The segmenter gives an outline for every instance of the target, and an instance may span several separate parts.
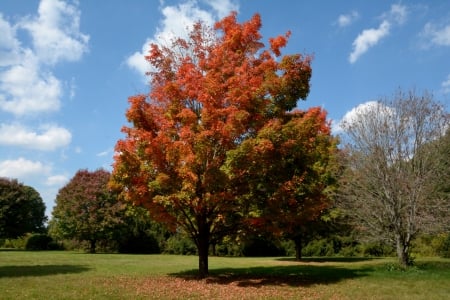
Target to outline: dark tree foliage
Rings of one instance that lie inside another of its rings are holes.
[[[431,155],[435,156],[438,160],[438,170],[436,178],[432,181],[435,183],[433,191],[435,197],[439,198],[444,199],[447,204],[447,208],[450,208],[450,144],[450,129],[447,129],[446,134],[440,139],[435,142],[436,146],[436,150],[434,154]],[[450,232],[450,224],[447,223],[445,229]],[[433,149],[430,150],[433,151]]]
[[[151,219],[148,210],[142,207],[137,207],[127,202],[126,207],[121,216],[122,224],[117,229],[114,234],[114,238],[117,242],[118,252],[123,253],[148,254],[157,253],[161,253],[164,246],[165,241],[169,238],[170,234],[162,225],[155,222]]]
[[[43,232],[45,229],[44,224],[48,218],[45,215],[45,204],[37,191],[33,188],[19,183],[16,179],[0,178],[0,237],[5,238],[16,238],[26,233],[37,232]]]
[[[80,241],[88,241],[90,245],[90,252],[95,254],[97,242],[112,239],[114,232],[118,225],[122,223],[121,215],[124,209],[124,205],[118,201],[116,195],[109,189],[108,184],[110,177],[110,172],[100,169],[92,172],[85,170],[79,170],[67,185],[60,190],[56,198],[56,205],[53,212],[52,229],[52,233],[63,238],[73,238]]]
[[[29,251],[50,250],[61,250],[61,248],[58,244],[53,241],[52,237],[46,234],[32,234],[27,240],[25,245],[25,249]]]

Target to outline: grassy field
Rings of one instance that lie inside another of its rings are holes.
[[[406,270],[398,269],[393,258],[379,259],[310,258],[298,263],[291,258],[248,258],[210,257],[210,277],[199,281],[196,277],[197,256],[153,255],[89,254],[71,252],[38,252],[0,251],[0,299],[397,299],[450,299],[450,259],[429,258],[416,260],[416,266]]]

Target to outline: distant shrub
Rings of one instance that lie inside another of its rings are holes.
[[[447,233],[441,233],[437,234],[423,234],[417,237],[412,243],[412,251],[415,256],[422,257],[438,256],[442,256],[446,253],[446,248],[445,244],[449,234]]]
[[[59,250],[63,248],[55,242],[51,237],[46,234],[32,234],[34,235],[29,236],[26,242],[25,246],[25,250],[31,251],[48,250]]]
[[[383,257],[390,256],[394,255],[394,249],[392,246],[382,242],[370,242],[362,245],[363,253],[364,256]]]
[[[286,256],[295,256],[296,254],[295,243],[291,240],[281,240],[280,242],[280,246],[283,250]]]
[[[25,249],[25,246],[28,239],[31,234],[27,234],[23,236],[15,239],[8,239],[4,240],[3,246],[4,248],[17,249]]]
[[[230,256],[237,257],[242,256],[242,246],[241,244],[233,240],[228,239],[230,238],[225,238],[225,240],[218,244],[214,245],[212,245],[212,255],[223,256]]]
[[[269,239],[262,237],[255,237],[245,242],[242,252],[243,256],[253,257],[276,256],[283,256],[286,254],[283,248],[275,243],[275,242]]]
[[[361,245],[354,245],[356,246],[350,245],[352,246],[346,246],[342,248],[341,249],[338,254],[339,256],[346,257],[354,257],[363,256],[363,252],[362,247]]]
[[[191,239],[181,234],[175,234],[168,238],[168,239],[165,246],[164,253],[170,254],[193,255],[197,254],[197,250],[196,246]]]
[[[155,237],[151,234],[143,232],[140,234],[128,237],[124,240],[120,242],[118,246],[118,250],[120,253],[143,254],[152,254],[161,253],[161,251],[158,242]]]
[[[336,235],[323,238],[315,239],[309,242],[302,250],[302,256],[337,256],[350,257],[359,256],[363,255],[363,248],[361,244],[352,236],[340,236]]]
[[[439,255],[444,258],[450,258],[450,233],[448,233],[445,239],[441,245],[439,249]]]
[[[314,240],[308,243],[302,250],[302,255],[305,256],[332,256],[336,255],[335,246],[332,239],[319,239],[318,240]]]

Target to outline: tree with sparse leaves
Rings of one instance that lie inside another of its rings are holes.
[[[129,98],[130,106],[126,114],[131,126],[122,128],[127,137],[117,142],[112,185],[121,189],[126,199],[147,208],[155,219],[165,223],[170,227],[184,230],[196,244],[199,255],[199,270],[201,278],[208,275],[208,252],[211,241],[216,241],[233,229],[240,216],[240,205],[232,191],[228,174],[223,168],[229,151],[235,149],[246,139],[254,136],[270,119],[275,118],[294,108],[299,99],[305,99],[309,91],[309,81],[311,74],[310,57],[297,54],[281,56],[281,50],[286,44],[290,33],[270,39],[270,49],[264,49],[260,34],[261,20],[257,13],[249,21],[239,24],[236,19],[237,14],[233,13],[217,23],[213,30],[200,22],[194,25],[188,39],[177,38],[170,46],[151,45],[151,50],[146,58],[153,68],[149,74],[151,79],[151,90],[149,95],[138,95]]]
[[[28,233],[37,233],[45,231],[45,223],[47,219],[45,215],[45,205],[39,193],[33,188],[19,183],[16,179],[0,178],[0,238],[16,238]]]
[[[114,232],[118,225],[122,223],[123,210],[125,209],[124,205],[118,201],[117,196],[109,187],[110,173],[104,169],[101,169],[91,172],[87,170],[79,170],[70,181],[62,188],[59,191],[56,198],[56,205],[52,213],[53,217],[51,223],[52,232],[57,233],[62,238],[71,238],[81,241],[89,241],[89,251],[95,254],[97,242],[112,239]]]
[[[419,232],[431,231],[444,222],[443,216],[449,214],[449,201],[433,192],[435,188],[435,179],[440,177],[441,165],[444,156],[435,155],[438,145],[449,125],[449,116],[443,105],[433,100],[432,96],[427,93],[419,95],[412,91],[407,93],[399,91],[393,98],[370,103],[365,109],[356,109],[353,117],[343,122],[342,127],[344,131],[343,138],[346,142],[346,167],[341,182],[341,204],[356,221],[357,226],[366,233],[390,242],[396,247],[397,255],[400,263],[405,266],[411,264],[411,242]]]

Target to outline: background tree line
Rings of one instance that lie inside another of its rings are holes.
[[[146,209],[121,202],[116,197],[116,205],[122,208],[118,214],[116,210],[111,210],[116,219],[101,230],[105,234],[97,242],[96,250],[103,252],[139,253],[158,253],[196,255],[197,250],[195,245],[184,232],[170,232],[160,224],[152,220]],[[302,256],[388,256],[395,255],[395,250],[386,240],[368,239],[366,233],[361,233],[357,231],[354,224],[344,215],[340,209],[330,208],[316,220],[303,227],[303,246],[301,252]],[[43,208],[40,212],[41,220],[33,229],[24,226],[21,234],[17,235],[2,236],[3,247],[33,250],[51,250],[70,249],[91,251],[89,239],[83,241],[82,237],[88,237],[74,232],[63,232],[64,226],[60,226],[59,219],[53,217],[46,229],[44,225]],[[228,236],[216,244],[210,251],[211,255],[234,256],[279,256],[286,255],[293,256],[298,255],[295,245],[292,241],[270,232],[260,230],[242,231],[240,235]],[[413,255],[450,257],[450,237],[445,229],[437,231],[419,234],[412,244],[412,251]],[[104,175],[109,173],[104,170],[98,170],[90,172],[86,170],[79,170],[83,173],[91,173],[91,177],[95,177],[97,173]],[[17,180],[4,180],[11,184],[11,188],[15,188]],[[82,218],[68,219],[64,221],[78,223]],[[448,149],[450,144],[446,134],[444,148]],[[86,197],[79,197],[77,201],[93,201]],[[448,192],[448,187],[441,185],[438,190]],[[67,203],[55,208],[54,214],[63,207],[67,207]],[[91,216],[92,219],[98,219],[98,216]],[[65,201],[60,198],[58,204]],[[91,210],[95,214],[101,211]],[[77,182],[83,187],[84,182]],[[25,210],[20,208],[16,213]],[[100,202],[102,198],[92,202]],[[66,194],[67,188],[68,184],[64,190]],[[99,235],[94,232],[94,237]],[[439,153],[443,153],[441,148]],[[107,188],[106,184],[103,189]]]

